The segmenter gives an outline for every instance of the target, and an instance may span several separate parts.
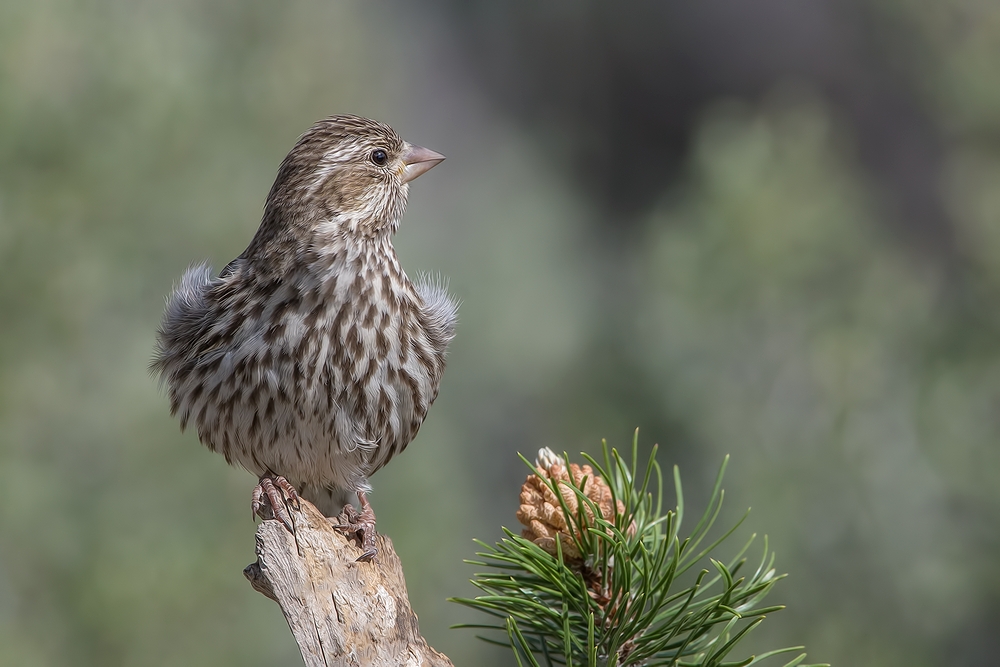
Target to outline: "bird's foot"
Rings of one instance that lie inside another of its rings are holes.
[[[360,512],[349,504],[345,506],[339,518],[342,523],[333,523],[335,528],[349,538],[355,539],[364,552],[355,561],[362,562],[369,562],[375,560],[377,555],[376,539],[377,535],[375,526],[376,522],[374,513],[364,493],[359,491],[358,495],[361,506]]]
[[[265,508],[269,505],[272,516],[280,521],[294,534],[294,528],[287,508],[290,506],[299,509],[299,496],[296,490],[284,477],[268,472],[260,477],[258,485],[252,491],[252,510],[254,515],[265,519],[268,518]]]

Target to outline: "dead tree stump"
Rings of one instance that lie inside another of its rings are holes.
[[[356,562],[360,549],[332,527],[331,523],[311,504],[303,500],[300,509],[289,508],[295,530],[294,536],[280,521],[269,519],[262,522],[256,533],[257,561],[246,567],[243,573],[255,589],[278,603],[287,621],[307,667],[453,667],[450,660],[430,647],[419,632],[418,620],[409,603],[401,563],[389,539],[380,535],[378,539],[378,562]]]

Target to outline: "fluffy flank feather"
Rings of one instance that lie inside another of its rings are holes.
[[[435,330],[437,334],[437,340],[443,341],[442,352],[443,354],[447,345],[454,338],[457,322],[457,316],[460,302],[454,299],[448,292],[448,281],[439,274],[430,274],[422,273],[417,278],[415,285],[416,290],[423,302],[423,310],[427,318],[427,326]]]
[[[213,270],[206,261],[189,267],[169,297],[157,336],[154,357],[150,365],[150,371],[159,374],[161,382],[165,381],[170,366],[176,357],[183,353],[181,346],[192,340],[196,340],[202,329],[206,326],[209,310],[205,297],[208,286],[213,282]]]

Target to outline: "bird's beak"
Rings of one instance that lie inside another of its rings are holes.
[[[409,145],[403,157],[404,167],[402,178],[402,183],[408,183],[432,168],[444,160],[445,156],[432,150],[418,146]]]

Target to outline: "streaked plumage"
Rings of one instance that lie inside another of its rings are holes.
[[[405,210],[409,181],[439,162],[444,156],[405,143],[387,125],[354,116],[335,116],[316,123],[285,157],[266,202],[262,222],[250,245],[215,278],[206,264],[192,267],[184,275],[167,303],[152,367],[168,385],[172,412],[184,427],[193,423],[203,444],[259,476],[280,475],[328,516],[336,516],[350,494],[370,491],[368,478],[411,442],[438,393],[447,347],[454,334],[457,306],[440,283],[430,280],[411,282],[401,268],[390,240]]]

